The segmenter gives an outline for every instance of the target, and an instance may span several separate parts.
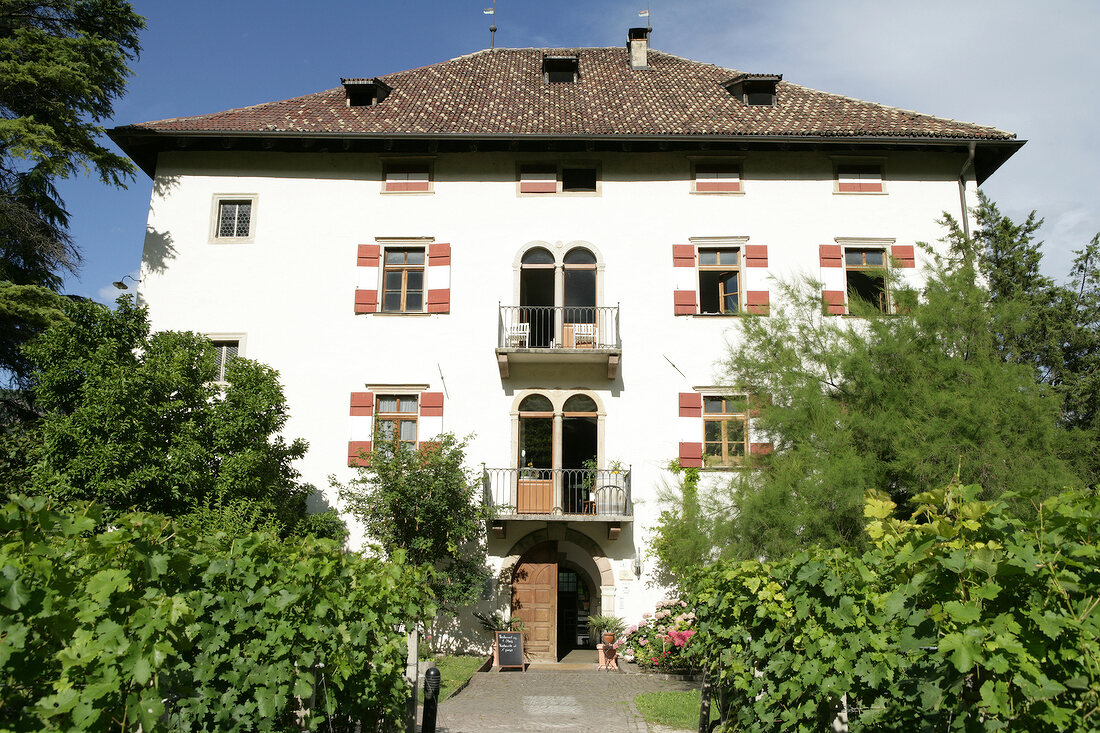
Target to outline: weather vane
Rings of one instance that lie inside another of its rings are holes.
[[[497,27],[495,23],[495,4],[496,0],[493,0],[493,7],[483,9],[484,14],[492,16],[492,19],[490,27],[491,39],[491,43],[490,47],[491,49],[495,48],[495,34],[497,30]]]

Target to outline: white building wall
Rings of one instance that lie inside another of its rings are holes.
[[[301,473],[334,503],[327,476],[348,479],[347,442],[354,438],[348,396],[370,384],[424,384],[446,395],[441,427],[458,434],[475,433],[467,453],[471,465],[514,466],[511,410],[517,393],[534,388],[593,389],[605,410],[603,457],[631,464],[635,519],[615,542],[599,536],[598,525],[581,527],[603,546],[616,574],[616,612],[633,621],[662,596],[629,570],[659,512],[653,493],[682,440],[676,395],[722,380],[714,367],[740,329],[737,317],[673,316],[673,292],[684,274],[672,266],[672,244],[687,244],[692,237],[745,237],[749,245],[767,245],[769,277],[819,276],[818,246],[849,237],[935,242],[944,232],[935,222],[945,210],[959,217],[958,175],[966,156],[892,153],[887,157],[885,194],[835,194],[832,159],[821,153],[747,153],[743,159],[743,195],[691,195],[689,160],[684,154],[525,155],[489,153],[449,154],[434,158],[434,194],[382,194],[380,156],[363,154],[162,153],[151,205],[139,296],[149,307],[153,328],[246,334],[245,354],[279,369],[290,407],[287,435],[307,438],[311,448],[300,464]],[[513,369],[513,378],[501,380],[496,363],[498,304],[517,305],[517,253],[534,241],[566,250],[575,242],[588,246],[602,259],[602,305],[621,305],[622,362],[618,379],[607,381],[597,369]],[[404,237],[451,243],[450,313],[427,315],[353,314],[353,297],[363,272],[356,265],[357,245]],[[520,161],[597,161],[601,168],[601,193],[596,196],[516,196],[516,169]],[[210,244],[213,201],[220,194],[255,194],[253,238],[242,244]],[[491,541],[490,551],[502,556],[520,536]]]

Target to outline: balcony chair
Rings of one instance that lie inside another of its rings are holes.
[[[510,348],[529,348],[530,336],[530,323],[516,323],[508,326],[506,336],[506,346]]]
[[[573,324],[573,336],[575,348],[596,348],[597,344],[597,328],[596,324],[581,323]]]

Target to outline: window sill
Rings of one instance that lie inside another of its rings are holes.
[[[888,191],[864,191],[860,192],[854,191],[840,191],[834,190],[832,195],[849,196],[879,196],[888,195]]]
[[[437,315],[425,311],[415,312],[388,312],[378,311],[370,314],[362,314],[365,315],[370,315],[384,317],[425,317],[433,315]]]
[[[689,193],[693,195],[710,196],[745,196],[745,190],[735,191],[698,191],[693,189]]]
[[[247,237],[217,238],[208,239],[208,244],[250,244],[254,243],[254,237],[251,236]]]
[[[424,191],[389,191],[385,190],[379,191],[383,195],[413,196],[422,195],[430,195],[435,193],[434,189]]]
[[[546,192],[542,193],[528,192],[517,192],[517,197],[522,198],[554,198],[563,197],[567,198],[578,197],[598,197],[602,196],[602,191],[570,191],[568,192],[563,191],[559,192]]]

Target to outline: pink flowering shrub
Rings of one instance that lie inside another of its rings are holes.
[[[691,638],[697,633],[695,614],[685,601],[677,600],[666,600],[658,603],[654,613],[645,613],[641,622],[628,628],[615,645],[621,655],[644,669],[663,672],[690,672],[699,667],[692,654]]]

